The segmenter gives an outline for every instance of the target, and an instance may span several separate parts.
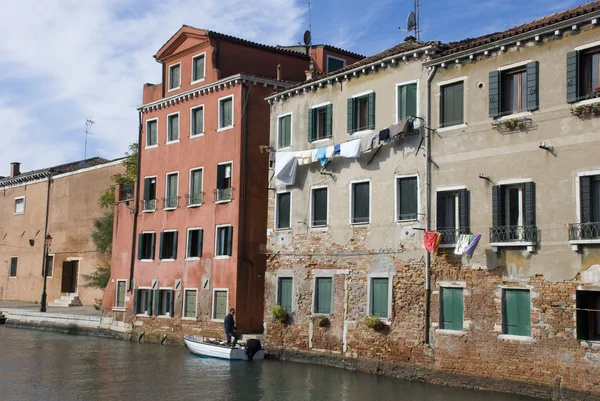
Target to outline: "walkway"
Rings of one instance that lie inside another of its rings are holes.
[[[79,307],[70,307],[66,308],[56,307],[47,307],[47,314],[53,314],[68,315],[85,316],[102,317],[102,311],[97,310],[92,306],[81,306]],[[10,312],[10,310],[17,310],[25,312],[40,312],[40,305],[36,303],[32,303],[13,301],[0,301],[0,311]]]

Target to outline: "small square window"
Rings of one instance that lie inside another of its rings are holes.
[[[18,258],[19,257],[11,257],[10,260],[10,268],[9,277],[17,277]]]
[[[116,298],[115,307],[120,308],[125,308],[126,283],[126,280],[117,280],[116,293]]]
[[[157,132],[158,123],[157,119],[152,119],[154,120],[148,120],[146,123],[146,145],[147,147],[156,146],[158,143],[158,130]]]
[[[463,292],[463,288],[456,288],[442,287],[440,290],[440,328],[447,330],[463,330],[463,317],[464,311]]]
[[[397,191],[397,221],[413,220],[417,220],[418,212],[418,188],[417,177],[403,177],[397,179],[396,187]]]
[[[167,143],[172,142],[178,141],[179,139],[179,114],[172,114],[167,117]]]
[[[346,60],[344,59],[336,58],[331,56],[327,56],[327,71],[325,72],[330,73],[339,70],[345,67],[346,65]]]
[[[233,226],[218,226],[216,232],[216,245],[215,256],[231,256],[232,254]]]
[[[181,82],[181,69],[180,64],[176,64],[169,67],[169,90],[179,89]]]
[[[187,288],[184,292],[184,318],[196,318],[197,304],[197,290],[187,290]]]
[[[213,319],[217,320],[221,320],[225,318],[228,312],[228,292],[221,290],[215,290],[213,300]]]
[[[319,277],[315,279],[314,309],[314,313],[319,314],[330,314],[331,312],[332,290],[333,292],[332,281],[333,281],[331,277]]]
[[[176,259],[177,255],[177,243],[178,235],[177,231],[165,231],[161,233],[159,257],[161,260],[165,259],[169,260]]]
[[[25,197],[18,197],[20,198],[15,198],[14,203],[14,214],[16,215],[20,215],[25,213]]]
[[[202,257],[203,243],[203,229],[188,229],[188,238],[186,258],[198,258]]]
[[[135,308],[134,313],[139,314],[152,315],[152,311],[153,291],[150,289],[137,289],[137,299],[135,303]]]
[[[205,78],[205,56],[206,55],[203,54],[193,57],[192,62],[192,81],[194,82],[199,81]]]
[[[389,299],[389,278],[371,278],[370,311],[370,315],[383,319],[387,319],[389,310],[388,311]]]
[[[530,311],[531,307],[530,302],[530,291],[525,289],[505,289],[503,292],[503,333],[505,334],[523,336],[531,336],[531,324]]]
[[[191,131],[190,136],[193,137],[198,136],[204,134],[204,107],[200,106],[192,109],[191,112]]]
[[[284,192],[276,194],[276,229],[290,229],[291,205],[291,192]]]
[[[312,204],[311,209],[312,213],[311,220],[311,227],[326,227],[328,223],[328,188],[316,188],[312,190]]]
[[[351,224],[366,224],[370,222],[370,182],[359,182],[351,184]]]
[[[233,127],[233,97],[228,97],[219,100],[219,129],[223,129]]]

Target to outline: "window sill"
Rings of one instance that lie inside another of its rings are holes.
[[[291,227],[287,227],[289,228],[275,228],[275,231],[278,232],[282,232],[291,231]]]
[[[327,137],[329,138],[324,138],[318,139],[311,141],[308,142],[311,144],[318,144],[322,143],[329,142],[332,140],[332,137]]]
[[[463,129],[467,127],[466,123],[461,123],[463,124],[459,124],[445,127],[436,128],[438,129],[436,130],[438,133],[450,131],[459,129]]]
[[[211,318],[211,322],[223,323],[225,318],[221,319]]]
[[[311,231],[327,231],[329,227],[328,225],[323,225],[325,226],[310,226]]]
[[[374,133],[374,130],[372,129],[364,129],[366,130],[362,130],[349,133],[349,134],[353,136],[358,135],[356,136],[362,135],[366,135]]]
[[[185,258],[185,261],[198,261],[202,258],[198,257],[189,257]]]
[[[225,127],[219,128],[218,127],[217,132],[221,132],[229,130],[234,128],[233,124],[232,126]]]
[[[154,261],[153,259],[143,259],[141,260],[140,261],[140,262],[145,263],[150,263]]]
[[[180,142],[180,139],[176,139],[178,140],[167,141],[166,144],[167,145],[175,144]]]
[[[205,81],[205,77],[201,78],[197,80],[191,82],[191,85],[194,85]]]
[[[572,107],[582,106],[596,103],[600,102],[600,98],[594,98],[590,99],[585,99],[571,104]]]
[[[181,320],[192,321],[196,321],[197,319],[197,317],[182,317]]]
[[[232,202],[232,199],[227,199],[229,200],[224,200],[216,201],[215,204],[223,204]]]
[[[579,251],[581,246],[585,245],[589,245],[600,244],[600,239],[591,239],[587,240],[572,240],[568,241],[569,245],[571,245],[572,250],[576,252],[578,252]]]
[[[363,222],[357,223],[359,222],[355,223],[351,222],[350,225],[353,226],[366,226],[370,224],[370,220],[369,222]]]
[[[13,278],[17,278],[17,276],[9,276],[9,279]]]
[[[513,242],[491,243],[490,244],[493,252],[498,252],[499,248],[506,247],[526,247],[528,252],[535,252],[536,244],[535,242],[517,241]]]
[[[177,207],[171,207],[167,208],[163,208],[163,211],[172,211],[177,209]]]
[[[525,112],[514,113],[509,115],[507,115],[500,117],[495,121],[500,122],[502,122],[507,121],[512,119],[516,119],[526,117],[530,117],[533,113],[529,111],[525,111]]]
[[[158,315],[157,318],[164,319],[172,319],[173,317],[169,315]]]
[[[524,343],[534,343],[535,341],[533,337],[531,336],[510,335],[506,334],[501,334],[496,337],[500,340],[507,341],[514,341]]]
[[[291,151],[293,150],[291,145],[287,145],[289,146],[283,146],[285,147],[279,146],[278,145],[277,151]]]
[[[217,255],[219,256],[214,256],[214,259],[217,260],[224,260],[229,259],[232,257],[228,255]]]
[[[190,135],[190,139],[199,138],[197,137],[202,137],[204,136],[204,132],[203,132],[199,134]]]
[[[145,148],[146,150],[151,149],[158,148],[158,144],[154,145],[146,146]]]
[[[404,220],[395,220],[395,223],[414,223],[420,221],[417,219],[408,219]]]
[[[166,258],[164,259],[160,259],[161,262],[173,262],[176,260],[172,258]]]
[[[202,203],[198,204],[192,204],[185,206],[188,208],[196,208],[202,206]]]
[[[444,335],[457,336],[461,336],[466,335],[466,331],[462,330],[441,329],[436,329],[435,332],[437,334]]]
[[[155,209],[151,209],[153,210],[142,210],[142,213],[153,213],[157,210]]]
[[[168,89],[168,92],[171,92],[181,89],[181,86],[177,86],[179,87],[176,87]]]
[[[451,248],[455,248],[456,246],[456,244],[454,243],[447,243],[445,244],[440,244],[439,243],[438,248],[446,248],[450,249]]]
[[[311,317],[320,317],[329,318],[331,317],[331,313],[320,313],[312,312],[311,315]]]
[[[25,213],[26,212],[22,212],[20,213],[14,213],[15,216],[20,215],[24,215]]]
[[[143,313],[145,314],[136,314],[136,318],[137,317],[149,318],[150,316],[150,315]]]
[[[124,307],[114,307],[113,306],[112,311],[120,311],[125,312],[128,310]]]

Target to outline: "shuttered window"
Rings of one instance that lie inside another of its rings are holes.
[[[406,119],[410,117],[418,115],[417,110],[417,83],[410,83],[412,84],[400,85],[397,88],[397,104],[398,108],[397,113],[397,121],[401,120]]]
[[[371,305],[370,315],[380,318],[388,319],[389,291],[389,278],[371,278],[371,295],[370,299]]]
[[[370,182],[360,182],[351,184],[351,224],[364,224],[370,222]]]
[[[196,318],[197,302],[197,290],[184,290],[184,318]]]
[[[233,126],[233,100],[232,96],[227,98],[221,99],[219,101],[219,129],[228,128]]]
[[[192,77],[193,81],[197,81],[203,79],[205,76],[205,55],[203,54],[198,56],[197,56],[192,59],[193,71]]]
[[[228,302],[227,297],[228,296],[227,291],[214,291],[213,306],[213,319],[223,319],[226,317],[227,313]]]
[[[279,277],[278,281],[277,304],[284,308],[289,312],[293,311],[292,310],[292,289],[293,279],[290,277]]]
[[[489,116],[493,118],[525,111],[533,111],[539,109],[539,62],[535,61],[529,63],[525,66],[514,70],[502,71],[491,71],[489,74]]]
[[[155,306],[154,310],[156,316],[163,316],[174,317],[174,291],[169,289],[161,289],[156,291],[155,292]]]
[[[530,303],[530,291],[521,289],[505,289],[503,292],[503,334],[526,336],[531,336]]]
[[[154,120],[151,120],[147,121],[146,126],[146,145],[147,147],[154,146],[158,144],[158,131],[157,133],[158,122],[155,118]]]
[[[401,221],[404,220],[416,220],[418,216],[418,177],[404,177],[402,178],[397,178],[397,220]]]
[[[196,136],[204,134],[204,107],[203,106],[192,109],[191,114],[191,136]]]
[[[328,55],[327,60],[327,73],[333,72],[341,69],[345,67],[346,65],[346,60],[342,59],[334,58]]]
[[[492,189],[492,219],[494,227],[513,226],[535,226],[536,222],[535,182],[527,182],[522,184],[495,186]]]
[[[276,229],[290,229],[291,202],[291,192],[285,192],[283,193],[278,193],[276,203]]]
[[[203,171],[200,167],[200,169],[195,169],[190,171],[190,193],[188,196],[188,206],[201,205],[203,202]]]
[[[332,277],[319,277],[315,279],[315,302],[314,313],[323,314],[331,314],[332,283]]]
[[[46,263],[45,265],[46,271],[46,275],[47,277],[51,277],[53,276],[54,260],[54,255],[48,255],[46,259]]]
[[[167,133],[167,142],[179,141],[179,114],[168,115],[167,120],[168,125],[167,128],[168,132]]]
[[[149,289],[137,289],[134,294],[134,313],[139,314],[152,315],[153,307],[153,291]]]
[[[462,124],[464,123],[464,82],[458,82],[441,87],[441,126],[445,127]]]
[[[126,281],[124,280],[117,280],[116,292],[116,296],[115,307],[120,308],[124,308],[125,306],[126,283]]]
[[[170,68],[169,69],[169,90],[171,90],[179,88],[181,83],[181,68],[179,64],[168,67]]]
[[[463,288],[441,288],[440,291],[441,312],[440,323],[441,329],[452,330],[463,330],[463,317],[464,311],[463,292]]]
[[[457,191],[438,191],[436,200],[437,208],[436,220],[437,230],[441,232],[441,243],[455,243],[458,233],[464,234],[470,232],[470,210],[469,193],[465,188]]]
[[[375,93],[370,93],[367,95],[348,99],[348,132],[353,133],[359,131],[375,128]]]
[[[10,268],[9,277],[15,277],[17,276],[18,258],[19,257],[11,257],[10,260]]]
[[[308,110],[308,140],[313,141],[332,137],[332,105],[330,104],[317,108],[312,108]]]
[[[316,188],[312,190],[312,212],[311,227],[322,227],[327,226],[328,218],[328,188]]]
[[[581,340],[592,341],[600,341],[600,291],[577,290],[576,293],[577,327],[577,338]]]
[[[164,209],[172,209],[178,207],[178,173],[167,174],[166,181],[166,196],[164,204]]]
[[[189,229],[188,232],[186,258],[198,258],[202,257],[203,243],[203,229]]]
[[[177,253],[178,231],[165,231],[160,233],[160,240],[159,259],[173,260],[177,258]]]
[[[575,51],[567,53],[567,102],[572,103],[582,99],[598,97],[600,82],[600,49],[599,47],[587,50]]]
[[[289,147],[291,144],[291,125],[292,115],[287,115],[279,118],[279,148]]]
[[[155,253],[154,248],[155,250],[155,240],[156,236],[155,233],[140,233],[138,236],[138,260],[153,260]]]
[[[232,256],[232,244],[233,226],[222,226],[217,228],[216,249],[215,256]]]
[[[583,176],[579,178],[580,184],[580,207],[581,223],[593,223],[600,222],[600,175],[594,176]]]

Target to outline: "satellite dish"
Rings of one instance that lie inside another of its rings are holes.
[[[311,34],[310,30],[306,30],[303,37],[304,43],[307,47],[308,46],[311,44]]]
[[[408,14],[406,26],[407,31],[411,31],[416,29],[416,16],[414,12],[412,11]]]

